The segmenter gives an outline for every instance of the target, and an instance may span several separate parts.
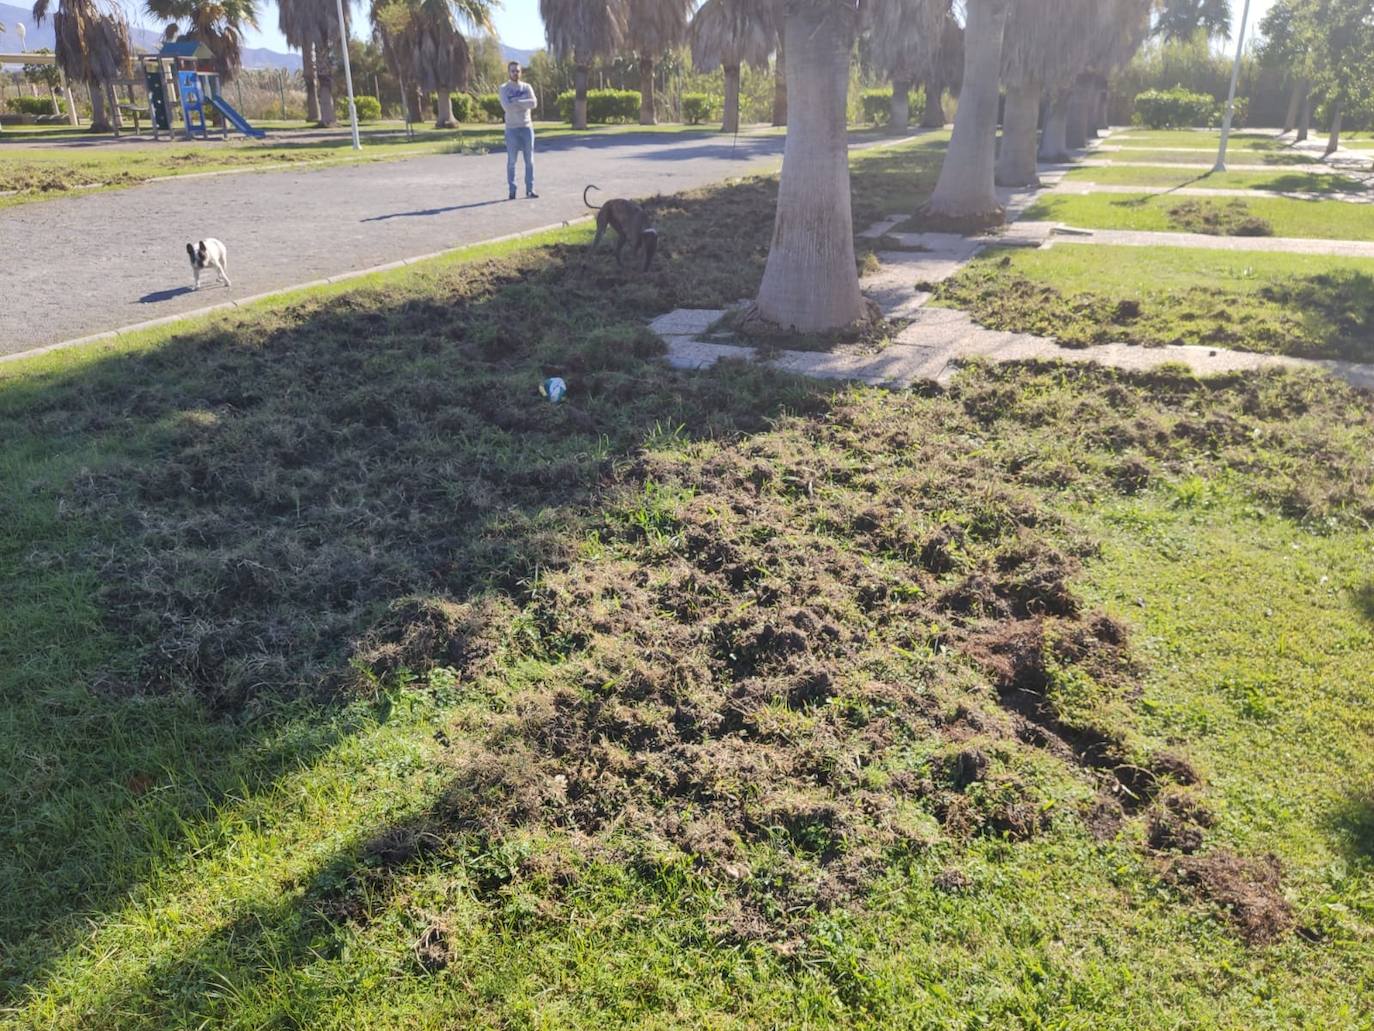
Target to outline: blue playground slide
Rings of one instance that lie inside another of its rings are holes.
[[[210,96],[210,100],[213,105],[237,131],[249,137],[261,139],[267,135],[264,130],[255,128],[242,117],[237,111],[219,96]]]

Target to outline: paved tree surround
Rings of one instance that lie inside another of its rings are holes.
[[[0,307],[0,357],[199,312],[216,305],[247,300],[549,226],[584,216],[582,187],[595,182],[605,197],[667,194],[777,168],[786,138],[778,134],[657,134],[630,133],[612,136],[561,137],[536,146],[537,200],[506,201],[505,155],[427,155],[379,162],[174,179],[0,210],[0,284],[8,301]],[[220,238],[228,248],[231,288],[217,287],[215,275],[202,276],[202,290],[193,293],[185,243],[206,237]],[[916,135],[853,143],[853,149],[900,144]]]

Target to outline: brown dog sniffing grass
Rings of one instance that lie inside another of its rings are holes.
[[[584,204],[597,212],[596,221],[597,228],[592,248],[599,246],[608,226],[616,232],[618,237],[615,250],[617,265],[623,265],[622,252],[627,241],[632,241],[632,251],[637,254],[642,250],[644,254],[642,270],[648,270],[657,248],[657,230],[650,225],[649,216],[640,205],[628,200],[619,198],[609,200],[600,206],[589,204],[588,192],[599,187],[588,185],[583,191]]]

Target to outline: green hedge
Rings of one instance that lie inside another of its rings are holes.
[[[53,112],[51,100],[47,97],[18,96],[9,99],[7,103],[10,111],[20,114],[25,114],[37,116],[51,115]],[[65,107],[59,103],[59,111],[64,111]]]
[[[863,119],[866,123],[885,124],[889,122],[891,114],[892,88],[883,89],[879,88],[864,90],[861,95],[861,107]],[[918,119],[924,104],[924,93],[921,89],[908,93],[909,111]]]
[[[465,93],[452,93],[451,97],[452,111],[457,122],[466,124],[479,121],[478,113],[479,109],[475,97]]]
[[[714,105],[710,97],[706,94],[692,93],[682,95],[682,116],[685,122],[695,125],[711,118]]]
[[[1195,93],[1178,86],[1169,90],[1151,90],[1138,94],[1135,99],[1135,121],[1151,129],[1161,129],[1187,127],[1204,127],[1214,124],[1217,105],[1213,97],[1207,94]]]
[[[1248,98],[1242,97],[1235,97],[1232,127],[1238,129],[1246,127],[1248,115]],[[1216,107],[1211,125],[1218,128],[1222,125],[1226,111],[1226,106],[1224,102]]]
[[[504,121],[504,111],[499,97],[496,93],[482,94],[477,99],[478,109],[487,121]]]
[[[376,97],[368,95],[355,95],[354,102],[359,122],[367,122],[379,120],[382,113],[381,103]]]
[[[587,115],[589,123],[630,122],[638,120],[641,98],[639,91],[623,90],[588,90],[587,95]],[[570,91],[559,95],[557,99],[557,109],[561,120],[572,122],[574,93]]]
[[[484,94],[476,96],[465,93],[453,93],[451,97],[455,119],[461,123],[498,122],[504,121],[504,112],[497,93]]]

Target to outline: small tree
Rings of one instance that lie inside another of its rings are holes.
[[[61,70],[54,64],[26,64],[21,67],[24,80],[34,85],[44,87],[48,92],[51,102],[53,116],[61,113],[58,91],[61,87]],[[49,54],[53,52],[45,48],[32,53]]]

